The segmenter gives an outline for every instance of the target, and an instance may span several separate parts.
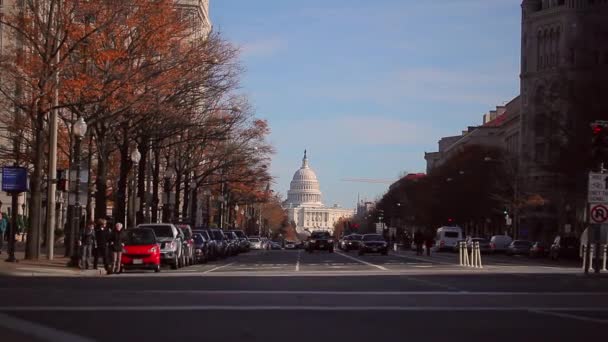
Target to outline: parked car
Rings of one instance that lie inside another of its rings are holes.
[[[556,236],[550,248],[549,254],[551,259],[556,260],[562,258],[576,259],[580,258],[580,242],[578,238],[571,236]]]
[[[170,265],[172,269],[176,269],[182,266],[180,260],[183,260],[183,245],[182,238],[177,229],[173,224],[167,223],[162,223],[160,224],[141,224],[136,227],[139,228],[148,228],[154,231],[157,243],[160,245],[161,263],[165,263]]]
[[[492,253],[505,253],[513,240],[510,236],[506,235],[495,235],[491,237],[490,242],[490,247],[492,251]]]
[[[508,247],[507,251],[506,252],[507,255],[529,255],[530,248],[532,247],[532,242],[527,240],[514,240]]]
[[[206,250],[206,259],[209,260],[215,260],[218,258],[216,242],[211,237],[208,230],[201,229],[200,229],[193,230],[193,233],[202,235],[205,240]]]
[[[363,255],[366,253],[380,253],[383,255],[387,255],[389,250],[388,244],[385,240],[382,235],[378,234],[365,234],[362,238],[358,254]]]
[[[350,250],[358,250],[360,246],[361,242],[363,236],[359,234],[352,234],[346,236],[340,241],[339,246],[340,249],[347,252]]]
[[[444,226],[437,229],[434,246],[437,246],[437,251],[442,251],[447,250],[452,251],[459,241],[463,239],[463,233],[462,228],[454,226]]]
[[[467,247],[469,250],[472,249],[475,243],[479,243],[480,253],[489,253],[492,251],[491,248],[490,241],[484,238],[470,238],[468,239],[467,240]]]
[[[184,266],[192,265],[195,263],[194,248],[193,232],[190,226],[185,224],[178,224],[177,227],[183,234],[184,254]]]
[[[549,251],[549,247],[545,243],[536,241],[532,245],[529,251],[529,256],[532,257],[544,257],[548,255]]]
[[[271,249],[270,248],[270,240],[268,238],[264,237],[262,237],[261,240],[262,245],[262,249],[267,250]]]
[[[279,250],[283,249],[280,243],[275,241],[271,241],[270,244],[270,249],[273,250]]]
[[[296,249],[297,247],[296,243],[294,241],[286,240],[285,243],[285,247],[283,248],[288,249]]]
[[[250,248],[255,250],[259,250],[263,249],[262,246],[263,243],[261,238],[256,236],[252,236],[248,238],[248,239],[250,243]]]
[[[194,254],[196,263],[206,263],[209,259],[209,248],[208,241],[203,234],[196,233],[193,235],[194,247]]]
[[[124,248],[121,260],[122,270],[137,269],[151,269],[156,272],[160,272],[161,260],[161,249],[158,243],[154,230],[147,228],[136,228],[132,229],[129,229],[124,232]]]
[[[239,252],[246,252],[250,250],[250,246],[249,241],[245,233],[241,230],[231,230],[229,231],[233,233],[237,236],[238,242]]]
[[[334,253],[334,242],[329,232],[325,231],[313,231],[307,240],[306,245],[306,249],[310,254],[315,250],[326,250],[330,253]]]
[[[224,258],[228,256],[227,252],[228,248],[228,242],[225,237],[223,231],[219,229],[209,229],[208,231],[211,238],[215,243],[216,248],[215,255],[219,258]]]
[[[227,231],[223,233],[227,244],[227,255],[229,256],[233,256],[237,255],[240,251],[239,243],[240,243],[239,239],[236,236],[232,231]]]

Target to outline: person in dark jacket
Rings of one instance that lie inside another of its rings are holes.
[[[98,270],[98,259],[102,258],[103,260],[104,269],[109,270],[108,257],[108,231],[106,228],[106,220],[102,219],[98,219],[97,226],[95,230],[96,248],[94,250],[94,257],[93,268]]]
[[[422,255],[423,253],[423,249],[424,237],[422,233],[418,230],[414,235],[414,242],[416,246],[416,254],[418,255]]]
[[[96,239],[94,226],[94,222],[89,222],[80,237],[79,244],[82,250],[81,254],[80,269],[89,269],[89,262],[93,251],[96,247]]]
[[[123,225],[120,223],[116,223],[115,229],[111,231],[109,240],[108,240],[110,248],[112,252],[112,264],[111,273],[120,273],[121,269],[121,261],[122,253],[124,246],[122,235],[122,231]]]
[[[427,256],[430,256],[432,246],[434,245],[434,237],[430,234],[426,237],[425,242],[425,244]]]

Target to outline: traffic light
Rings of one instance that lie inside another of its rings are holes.
[[[504,215],[508,215],[509,213],[508,209],[505,207],[503,211],[503,213]]]
[[[453,221],[453,218],[449,217],[451,218],[448,218],[448,223],[453,223],[454,219]]]
[[[601,167],[601,163],[608,163],[608,127],[607,123],[603,122],[596,122],[591,125],[592,131],[592,142],[591,147],[593,167]]]

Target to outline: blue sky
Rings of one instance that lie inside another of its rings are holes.
[[[373,199],[385,192],[388,184],[346,183],[342,178],[397,179],[403,172],[425,172],[424,152],[436,151],[439,137],[458,134],[468,126],[481,123],[483,114],[519,94],[520,28],[520,0],[211,0],[211,16],[215,29],[241,48],[241,60],[246,70],[241,89],[247,94],[259,117],[269,120],[272,131],[270,138],[278,153],[273,158],[272,173],[276,178],[275,190],[285,194],[293,174],[300,165],[304,148],[308,149],[310,162],[320,181],[325,203],[354,207],[358,193],[363,198]]]

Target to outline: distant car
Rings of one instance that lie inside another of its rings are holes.
[[[491,237],[490,242],[490,246],[492,253],[505,253],[513,240],[510,236],[506,235],[495,235]]]
[[[219,229],[209,229],[208,231],[211,238],[215,243],[216,250],[215,251],[215,255],[219,258],[224,258],[228,256],[227,254],[228,248],[228,242],[225,237],[223,231]]]
[[[389,250],[388,244],[385,240],[382,235],[378,234],[365,234],[362,238],[358,254],[363,255],[366,253],[380,253],[383,255],[387,255]]]
[[[160,272],[161,260],[161,249],[157,241],[154,230],[146,228],[132,228],[134,229],[129,229],[124,232],[124,250],[121,258],[122,270],[137,269],[151,269],[156,272]]]
[[[506,252],[507,255],[529,255],[530,248],[532,247],[532,242],[527,240],[514,240],[508,247],[507,251]]]
[[[158,244],[160,245],[161,263],[165,263],[170,265],[172,269],[176,269],[182,266],[181,261],[183,257],[183,247],[182,236],[174,225],[169,223],[161,223],[159,224],[141,224],[136,228],[148,228],[153,230]]]
[[[296,243],[294,241],[286,240],[285,243],[285,249],[296,249],[297,247]]]
[[[358,250],[360,246],[361,242],[363,236],[359,234],[352,234],[346,236],[340,241],[339,246],[340,249],[347,252],[350,250]]]
[[[183,264],[186,266],[195,264],[194,247],[193,232],[190,226],[186,224],[178,224],[177,227],[183,234],[184,253],[183,252],[184,258]]]
[[[270,249],[273,250],[279,250],[283,249],[280,243],[273,241],[271,241],[270,244]]]
[[[576,237],[568,236],[557,236],[554,240],[553,244],[550,246],[550,250],[549,254],[551,259],[556,260],[560,258],[575,259],[580,258],[580,241]]]
[[[194,254],[196,263],[206,263],[209,259],[209,247],[207,238],[202,234],[196,232],[193,236],[194,246]]]
[[[484,238],[469,238],[467,241],[467,247],[469,250],[472,249],[475,243],[479,243],[480,253],[489,253],[491,252],[490,241]]]
[[[263,243],[261,238],[256,236],[250,236],[248,239],[250,244],[250,248],[254,250],[259,250],[263,249],[262,245]]]
[[[237,236],[231,231],[230,231],[223,232],[228,245],[227,248],[227,255],[232,256],[239,254],[240,250],[240,245],[239,247],[240,242]]]
[[[314,231],[307,240],[306,244],[306,248],[307,252],[311,253],[316,250],[325,250],[330,253],[334,253],[334,242],[329,232],[325,231]]]
[[[536,241],[532,245],[529,251],[529,256],[534,258],[535,257],[544,257],[548,255],[549,251],[549,247],[544,243]]]

